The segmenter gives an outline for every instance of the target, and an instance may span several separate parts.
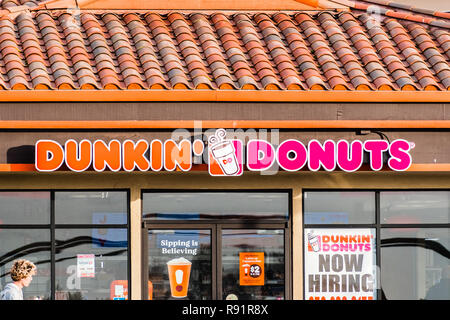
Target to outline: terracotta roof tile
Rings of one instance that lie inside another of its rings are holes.
[[[224,12],[187,14],[182,12],[163,13],[114,13],[106,11],[78,12],[41,10],[19,15],[14,19],[0,19],[0,71],[0,87],[4,89],[221,89],[310,90],[450,90],[450,35],[445,23],[449,17],[425,11],[411,11],[409,7],[399,7],[382,0],[354,1],[353,12],[328,12],[256,13],[244,12],[233,14]],[[376,2],[380,6],[383,17],[376,22],[365,10]],[[2,4],[13,6],[15,2],[8,1]],[[426,19],[418,20],[417,15],[425,15]]]
[[[433,11],[433,10],[417,8],[411,5],[401,4],[394,1],[386,0],[333,0],[333,2],[349,6],[353,12],[364,12],[377,15],[383,17],[392,17],[400,20],[411,21],[418,23],[450,29],[450,13]]]

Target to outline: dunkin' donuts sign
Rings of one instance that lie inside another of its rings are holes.
[[[329,140],[322,143],[316,140],[311,140],[306,144],[299,140],[291,139],[283,141],[277,146],[263,139],[250,139],[246,145],[240,139],[226,139],[226,130],[219,129],[208,140],[207,150],[202,139],[192,141],[184,139],[177,143],[173,138],[163,141],[157,139],[149,141],[141,139],[137,141],[128,140],[122,141],[112,140],[107,143],[102,140],[91,141],[86,139],[79,142],[72,139],[67,140],[64,145],[52,140],[38,140],[35,146],[35,166],[38,171],[45,172],[56,171],[64,165],[71,171],[80,172],[93,169],[99,173],[106,170],[115,171],[191,171],[193,164],[193,159],[202,155],[207,151],[208,172],[213,176],[241,176],[244,171],[244,165],[247,170],[261,172],[271,169],[275,165],[286,171],[296,171],[308,169],[312,171],[324,170],[328,171],[341,170],[348,172],[354,172],[361,168],[366,154],[371,169],[375,171],[381,170],[385,164],[383,160],[386,154],[388,156],[387,165],[393,171],[406,171],[412,163],[410,151],[414,144],[401,139],[390,142],[383,140],[351,141],[341,140],[337,141]]]

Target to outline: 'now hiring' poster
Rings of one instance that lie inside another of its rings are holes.
[[[335,229],[305,229],[304,237],[305,269],[305,299],[314,300],[376,300],[376,264],[375,229]]]

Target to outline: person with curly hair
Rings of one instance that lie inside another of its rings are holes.
[[[36,266],[31,262],[27,260],[23,259],[18,260],[14,261],[10,271],[10,275],[13,282],[6,285],[3,291],[0,292],[0,300],[23,300],[23,296],[22,287],[28,287],[32,280],[32,276],[36,274]]]

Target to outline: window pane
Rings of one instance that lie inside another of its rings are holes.
[[[0,283],[2,290],[7,283],[13,282],[10,276],[10,269],[15,259],[25,259],[29,260],[35,264],[37,268],[37,272],[29,286],[23,289],[23,296],[25,300],[37,298],[40,299],[49,299],[51,287],[50,284],[50,234],[49,230],[31,229],[0,229]]]
[[[382,294],[388,299],[414,300],[419,299],[441,299],[450,300],[450,254],[449,250],[450,246],[450,233],[449,229],[440,229],[410,228],[406,229],[398,228],[393,229],[381,229],[381,280]]]
[[[126,192],[116,191],[98,191],[90,192],[83,191],[79,192],[71,191],[66,192],[55,192],[55,224],[127,224],[127,209],[128,205]]]
[[[288,219],[288,193],[253,193],[247,192],[243,193],[225,192],[203,192],[201,193],[144,193],[143,198],[143,210],[144,218],[155,219],[177,219],[190,220],[213,219]]]
[[[148,239],[148,254],[149,284],[152,288],[152,300],[173,299],[208,300],[212,298],[211,230],[149,230]]]
[[[363,192],[332,191],[328,192],[304,192],[304,220],[305,224],[366,224],[375,223],[375,192]]]
[[[108,300],[118,296],[118,291],[122,291],[123,295],[127,294],[128,269],[127,256],[127,229],[59,229],[55,230],[56,242],[56,264],[55,273],[56,288],[55,299],[60,300]],[[121,286],[121,290],[116,286]]]
[[[450,219],[450,192],[442,191],[398,191],[394,192],[380,192],[381,214],[382,223],[391,224],[404,224],[427,223],[449,223]]]
[[[50,192],[0,192],[0,224],[50,224]]]
[[[285,274],[284,270],[285,266],[284,249],[284,231],[280,230],[246,229],[234,230],[222,230],[222,265],[223,299],[236,297],[240,300],[284,299],[285,287]]]

